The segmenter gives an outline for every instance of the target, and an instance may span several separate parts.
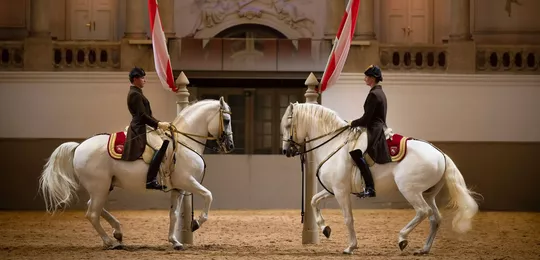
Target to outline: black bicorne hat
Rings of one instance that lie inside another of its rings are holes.
[[[370,65],[365,71],[364,73],[366,76],[370,76],[375,78],[379,81],[381,82],[383,81],[382,72],[380,68],[378,66],[374,65]]]

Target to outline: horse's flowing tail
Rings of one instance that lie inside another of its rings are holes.
[[[446,170],[444,176],[450,195],[450,199],[449,203],[452,208],[457,208],[457,212],[452,222],[453,230],[462,233],[469,231],[472,225],[472,219],[478,211],[478,205],[472,196],[479,194],[467,188],[464,178],[451,158],[445,154],[446,160]]]
[[[41,176],[39,180],[39,187],[42,193],[45,203],[47,211],[53,213],[63,205],[68,206],[75,192],[79,187],[78,181],[75,175],[73,164],[74,151],[78,147],[79,143],[73,142],[66,142],[56,148],[45,165]]]

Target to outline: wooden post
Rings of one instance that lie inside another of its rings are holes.
[[[311,206],[311,198],[317,193],[317,180],[314,172],[315,166],[313,163],[313,157],[311,153],[306,154],[305,167],[305,199],[304,201],[305,217],[303,225],[302,238],[302,244],[319,244],[319,231],[315,220],[315,216]],[[307,88],[305,95],[305,103],[317,103],[318,95],[316,87],[319,83],[317,79],[312,72],[305,81]],[[306,149],[310,149],[310,144],[306,144]]]
[[[181,210],[181,215],[182,223],[180,233],[180,242],[184,244],[193,244],[193,234],[191,230],[191,224],[192,218],[191,214],[193,205],[192,204],[192,194],[187,195],[187,192],[182,201]],[[179,76],[176,80],[176,85],[178,86],[178,90],[176,94],[177,98],[176,105],[177,103],[177,115],[187,106],[189,102],[189,98],[190,94],[187,88],[189,81],[185,75],[183,71],[182,71]]]

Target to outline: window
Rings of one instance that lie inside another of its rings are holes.
[[[280,131],[280,125],[281,119],[288,105],[292,102],[304,102],[304,95],[307,88],[259,88],[255,89],[251,88],[211,88],[197,87],[197,99],[218,99],[221,95],[231,108],[232,112],[232,126],[234,134],[235,150],[231,153],[236,154],[279,154],[281,149],[281,143],[282,139]],[[213,153],[212,151],[206,150],[206,153]]]

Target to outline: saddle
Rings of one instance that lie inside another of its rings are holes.
[[[147,126],[147,131],[146,135],[147,143],[143,153],[139,159],[142,159],[145,163],[149,165],[157,152],[161,147],[166,137],[165,133],[160,129],[155,130]],[[111,133],[107,145],[107,150],[110,157],[117,160],[121,160],[122,155],[126,139],[128,126],[123,131]],[[171,187],[170,179],[170,175],[175,166],[174,159],[175,149],[172,147],[178,147],[174,145],[169,145],[163,158],[160,166],[159,173],[162,178],[162,184],[168,187]]]
[[[393,132],[392,128],[385,127],[385,132],[384,130],[385,137],[387,144],[388,149],[391,158],[391,162],[399,162],[405,158],[407,147],[407,141],[413,138],[411,137],[406,137],[402,135]],[[374,161],[366,151],[363,156],[368,166],[371,167],[376,163]],[[359,131],[355,133],[354,140],[357,141],[359,137],[361,132]]]

